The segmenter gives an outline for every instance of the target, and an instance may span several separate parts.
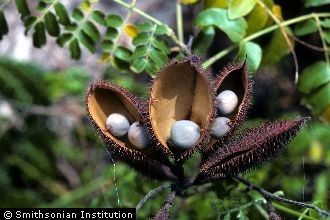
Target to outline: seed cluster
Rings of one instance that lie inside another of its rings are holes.
[[[106,122],[106,126],[109,132],[113,135],[117,137],[123,137],[127,134],[129,141],[136,147],[140,149],[142,149],[146,148],[149,144],[150,140],[149,135],[145,126],[139,124],[139,122],[135,122],[131,125],[126,117],[122,115],[117,113],[113,113],[108,116]]]

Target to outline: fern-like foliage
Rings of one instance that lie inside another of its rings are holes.
[[[68,48],[72,58],[77,59],[81,58],[82,47],[86,48],[90,53],[98,52],[102,54],[99,61],[109,63],[119,69],[124,69],[139,73],[145,71],[150,74],[154,74],[157,70],[168,61],[169,47],[163,36],[171,34],[167,26],[150,22],[134,25],[128,22],[132,12],[129,10],[125,17],[117,14],[106,14],[102,11],[95,9],[98,1],[86,0],[82,1],[71,13],[64,4],[59,0],[39,0],[37,5],[34,7],[25,0],[14,0],[18,11],[21,15],[21,19],[25,27],[25,35],[32,35],[33,45],[38,48],[43,47],[46,43],[48,37],[54,37],[59,46]],[[0,10],[0,41],[8,32],[8,25],[3,10]],[[125,37],[131,40],[132,44],[123,43],[121,37]]]

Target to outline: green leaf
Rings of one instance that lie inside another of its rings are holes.
[[[117,58],[126,62],[129,62],[131,59],[132,52],[128,49],[122,46],[118,46],[115,50],[114,52],[114,56]]]
[[[27,3],[26,0],[15,0],[15,3],[18,11],[21,15],[21,19],[24,20],[25,20],[26,17],[30,15],[30,11]]]
[[[262,51],[261,47],[257,44],[252,42],[246,42],[242,41],[239,45],[239,51],[237,56],[240,61],[245,60],[246,57],[247,59],[247,63],[250,71],[255,72],[258,68],[261,62],[262,56]]]
[[[317,7],[323,5],[329,4],[329,0],[304,0],[305,4],[304,2],[305,7]]]
[[[26,36],[28,32],[32,27],[32,25],[36,22],[37,18],[33,16],[29,16],[31,17],[27,17],[24,22],[25,30],[25,31]]]
[[[205,0],[204,2],[204,6],[206,9],[211,8],[226,8],[228,5],[228,0]]]
[[[38,48],[40,48],[46,44],[46,38],[45,27],[43,22],[39,22],[35,25],[35,29],[33,35],[33,45]]]
[[[101,42],[101,46],[102,50],[107,51],[111,51],[113,48],[113,42],[109,40],[105,40]]]
[[[100,40],[100,34],[97,28],[92,22],[88,21],[87,21],[83,24],[82,29],[90,38],[91,38],[96,42]]]
[[[329,83],[324,86],[323,86],[316,92],[309,95],[307,95],[302,99],[302,103],[308,107],[312,109],[313,114],[318,115],[322,113],[330,104],[330,83]]]
[[[313,33],[317,31],[318,31],[318,27],[314,19],[309,19],[309,20],[299,23],[296,25],[294,31],[297,36],[302,36]]]
[[[75,8],[72,13],[72,17],[77,21],[81,21],[84,17],[84,13],[78,8]]]
[[[320,21],[322,27],[326,28],[330,28],[330,18],[325,19]]]
[[[123,23],[123,21],[121,17],[117,15],[113,14],[111,14],[106,17],[106,22],[108,27],[116,28],[120,27]]]
[[[326,31],[324,33],[326,42],[330,45],[330,30]]]
[[[5,16],[3,10],[0,10],[0,40],[2,40],[3,36],[7,34],[9,30]]]
[[[69,49],[71,54],[71,57],[74,59],[79,59],[81,55],[81,52],[79,44],[77,39],[73,39],[70,43],[69,45]]]
[[[280,30],[277,30],[274,32],[269,44],[264,48],[263,53],[262,64],[265,65],[271,65],[278,62],[284,56],[289,53],[290,53],[290,49],[287,43]],[[293,44],[292,40],[291,43]]]
[[[58,15],[59,23],[60,23],[64,25],[65,25],[65,26],[70,24],[70,18],[68,13],[65,7],[62,3],[58,2],[54,5],[54,6],[57,17]]]
[[[95,43],[92,38],[83,31],[79,31],[77,36],[80,43],[92,53],[96,52],[95,51]]]
[[[213,27],[211,26],[203,28],[200,32],[199,32],[197,36],[194,40],[192,45],[192,49],[194,53],[201,54],[206,54],[206,53],[208,49],[211,45],[214,39],[215,35],[215,31]]]
[[[58,45],[60,45],[62,47],[71,39],[72,35],[71,33],[65,33],[61,35],[57,38],[57,39],[56,41]]]
[[[150,58],[154,63],[157,68],[158,69],[159,69],[166,64],[167,60],[167,56],[166,56],[159,51],[155,49],[152,49],[149,54]]]
[[[148,47],[145,45],[140,45],[136,47],[132,57],[133,59],[141,57],[144,57],[148,55]]]
[[[148,64],[148,61],[144,58],[139,58],[134,60],[132,65],[131,68],[134,72],[139,73],[140,73],[145,69]]]
[[[51,12],[50,11],[46,13],[44,18],[45,24],[47,31],[51,36],[55,36],[55,37],[59,35],[60,33],[60,28],[55,15]]]
[[[210,8],[198,14],[195,21],[197,26],[201,28],[209,26],[213,26],[217,27],[227,34],[228,37],[234,42],[238,42],[242,40],[245,34],[245,31],[247,26],[245,21],[243,18],[239,18],[234,20],[230,20],[227,15],[227,10],[218,8]]]
[[[162,51],[165,54],[169,54],[170,52],[170,50],[167,44],[165,44],[167,43],[161,40],[156,39],[158,38],[153,38],[151,42],[152,46],[153,46],[158,49]]]
[[[298,87],[301,92],[305,93],[309,93],[323,85],[330,82],[330,68],[327,64],[327,63],[323,61],[318,61],[320,62],[315,63],[308,67],[304,69],[304,70],[299,78]]]
[[[102,11],[96,10],[94,11],[93,11],[91,16],[93,20],[99,24],[104,25],[102,26],[106,26],[107,25],[104,13]]]
[[[265,8],[258,4],[257,4],[252,11],[247,17],[247,27],[248,25],[247,32],[247,36],[256,32],[260,30],[266,26],[268,18],[269,17]]]
[[[150,40],[150,36],[146,33],[142,32],[140,33],[133,39],[132,44],[136,46],[139,45],[143,44],[147,44]]]
[[[168,33],[168,27],[164,25],[157,25],[154,33],[157,35],[163,35]]]
[[[152,31],[154,27],[153,27],[154,25],[153,24],[149,22],[145,22],[145,23],[140,24],[137,26],[140,32],[150,32]]]
[[[118,32],[117,29],[109,27],[108,29],[107,27],[106,38],[107,39],[112,40],[116,38],[118,36]]]
[[[230,19],[234,19],[242,17],[248,14],[252,11],[255,6],[257,2],[257,0],[230,0],[228,6],[228,14]]]
[[[47,5],[47,3],[40,1],[39,2],[36,8],[38,11],[42,11],[46,9]]]

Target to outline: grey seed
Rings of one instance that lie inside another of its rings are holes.
[[[200,137],[200,127],[195,123],[191,121],[187,120],[181,120],[175,122],[172,127],[171,130],[170,138],[174,145],[175,146],[179,148],[185,149],[189,148],[197,143]]]
[[[128,131],[128,138],[131,143],[136,147],[142,149],[146,148],[149,144],[150,140],[149,135],[147,130],[144,126],[139,124],[139,122],[134,122],[130,127]]]
[[[229,118],[223,117],[219,117],[214,120],[214,121],[211,128],[211,132],[212,136],[216,138],[220,138],[227,134],[229,132],[230,128],[229,124],[230,120]]]
[[[234,111],[238,103],[238,98],[236,94],[233,91],[229,90],[223,90],[216,98],[216,104],[218,109],[222,115],[228,115]]]
[[[107,129],[113,136],[118,137],[122,137],[127,134],[128,130],[129,130],[130,124],[128,120],[125,116],[122,115],[117,113],[114,113],[109,115],[106,121],[106,127]]]

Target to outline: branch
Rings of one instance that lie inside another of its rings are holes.
[[[164,190],[171,187],[171,184],[163,184],[165,185],[161,185],[161,186],[154,189],[150,190],[146,196],[141,200],[140,201],[137,205],[136,208],[136,210],[138,210],[152,197]]]
[[[233,178],[244,184],[249,188],[254,190],[260,193],[267,201],[270,200],[276,200],[280,202],[291,204],[298,206],[306,207],[317,211],[319,215],[324,216],[330,216],[330,213],[326,211],[321,209],[318,207],[314,205],[302,202],[292,200],[281,197],[271,193],[260,187],[239,176],[233,176]]]
[[[168,196],[166,201],[163,206],[157,213],[153,219],[158,220],[164,220],[169,218],[169,210],[172,206],[177,192],[178,191],[173,188],[175,187],[172,187],[170,194]]]

